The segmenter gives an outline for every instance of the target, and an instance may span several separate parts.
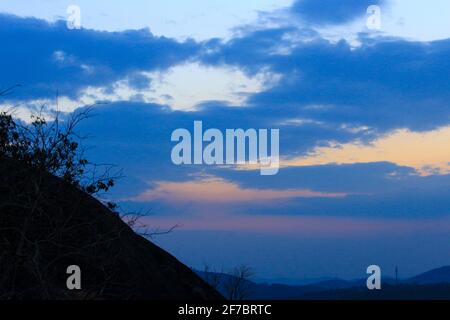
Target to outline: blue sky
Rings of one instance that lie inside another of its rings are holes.
[[[51,0],[13,1],[5,0],[0,5],[0,10],[22,16],[32,16],[52,21],[66,17],[66,8],[70,5],[74,4],[82,8],[83,25],[88,28],[111,31],[122,31],[128,29],[150,28],[154,34],[180,38],[187,37],[194,37],[198,39],[204,39],[226,36],[232,28],[242,24],[249,23],[256,19],[259,11],[275,10],[290,5],[291,0],[250,0],[234,3],[223,0],[194,0],[188,1],[170,0],[166,1],[148,0],[135,0],[128,2],[100,0],[92,1],[85,0],[79,1]]]
[[[87,143],[89,157],[96,163],[114,163],[123,168],[126,176],[110,196],[126,210],[152,210],[147,224],[159,228],[180,224],[180,230],[156,241],[189,265],[199,268],[205,263],[224,269],[243,263],[253,266],[260,278],[364,277],[367,265],[380,264],[389,275],[397,264],[406,276],[437,266],[450,263],[447,247],[440,245],[450,230],[450,80],[450,23],[445,15],[450,6],[447,1],[343,1],[323,0],[321,9],[313,0],[283,1],[243,1],[239,4],[228,1],[133,1],[125,3],[106,1],[5,1],[0,2],[0,88],[20,83],[22,87],[0,101],[1,109],[15,107],[16,115],[28,122],[31,113],[44,103],[51,112],[58,91],[60,109],[69,113],[95,102],[94,117],[82,124],[80,130],[92,137]],[[282,166],[278,175],[264,178],[250,168],[195,166],[174,166],[170,159],[172,130],[191,127],[196,119],[209,128],[279,128]],[[81,8],[82,30],[69,30],[64,20],[69,3]],[[381,6],[381,30],[369,30],[366,25],[366,8],[372,4]]]
[[[128,29],[150,28],[154,34],[178,38],[191,37],[202,40],[217,37],[228,37],[232,34],[234,29],[242,25],[255,23],[261,14],[267,13],[273,17],[278,16],[287,8],[294,4],[294,11],[302,9],[309,14],[310,19],[306,18],[308,24],[316,24],[334,16],[338,19],[343,15],[333,13],[337,12],[335,4],[340,1],[324,0],[319,5],[313,1],[296,2],[292,0],[249,0],[231,3],[225,0],[193,0],[189,1],[171,0],[164,1],[150,0],[134,0],[130,2],[99,0],[92,1],[84,0],[73,1],[59,0],[3,0],[0,4],[0,11],[10,13],[24,17],[35,17],[52,21],[67,17],[66,10],[69,5],[75,4],[81,7],[83,24],[86,28],[111,31],[122,31]],[[433,40],[447,38],[450,32],[449,23],[446,13],[449,9],[450,5],[447,0],[436,0],[428,1],[426,5],[420,0],[391,0],[385,2],[386,6],[383,14],[384,24],[383,31],[389,34],[424,40]],[[343,10],[351,15],[355,3],[359,3],[354,10],[359,10],[370,4],[375,4],[380,1],[361,1],[347,0],[348,5],[344,5]],[[349,24],[344,28],[349,31]]]

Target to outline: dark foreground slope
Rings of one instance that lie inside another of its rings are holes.
[[[188,268],[167,253],[144,238],[134,233],[118,216],[92,197],[59,179],[47,174],[28,169],[11,161],[0,160],[0,299],[221,299],[217,293]],[[72,264],[81,267],[82,290],[68,290],[66,284],[68,276],[66,268]]]

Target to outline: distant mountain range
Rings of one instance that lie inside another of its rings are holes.
[[[414,284],[429,284],[446,283],[450,283],[450,266],[445,266],[443,267],[431,270],[413,277],[406,280],[407,283]]]
[[[410,278],[399,280],[398,283],[395,279],[387,277],[382,279],[382,290],[369,291],[366,287],[366,279],[347,280],[337,279],[331,279],[303,285],[292,285],[280,284],[258,283],[251,281],[245,280],[246,299],[265,300],[283,300],[306,299],[324,299],[328,300],[337,299],[450,299],[450,266],[445,266],[440,268],[434,269]],[[208,282],[212,278],[221,280],[216,281],[216,287],[226,298],[228,294],[227,289],[227,283],[234,280],[232,276],[221,273],[213,273],[197,272],[202,278]]]

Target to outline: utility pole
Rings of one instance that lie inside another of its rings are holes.
[[[397,286],[398,284],[398,266],[396,266],[395,269],[395,282]]]

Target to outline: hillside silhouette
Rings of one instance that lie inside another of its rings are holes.
[[[220,295],[189,269],[169,254],[136,233],[113,212],[93,197],[62,180],[49,174],[42,174],[11,160],[1,159],[0,164],[0,205],[1,209],[0,228],[1,232],[0,243],[0,298],[5,299],[181,299],[220,299]],[[71,265],[78,265],[82,271],[82,290],[69,291],[66,286],[66,268]],[[29,198],[34,198],[35,210],[27,205]],[[36,185],[36,180],[40,180],[40,186]]]
[[[84,159],[78,149],[74,127],[85,115],[79,114],[60,123],[58,118],[49,123],[37,116],[32,124],[19,124],[8,114],[0,114],[0,299],[222,299],[220,295],[193,272],[172,256],[135,232],[113,209],[112,205],[106,206],[92,195],[100,191],[104,192],[114,185],[113,179],[107,173],[96,177],[87,175],[88,161]],[[70,290],[66,283],[69,276],[67,270],[69,266],[78,266],[81,270],[81,289]]]

